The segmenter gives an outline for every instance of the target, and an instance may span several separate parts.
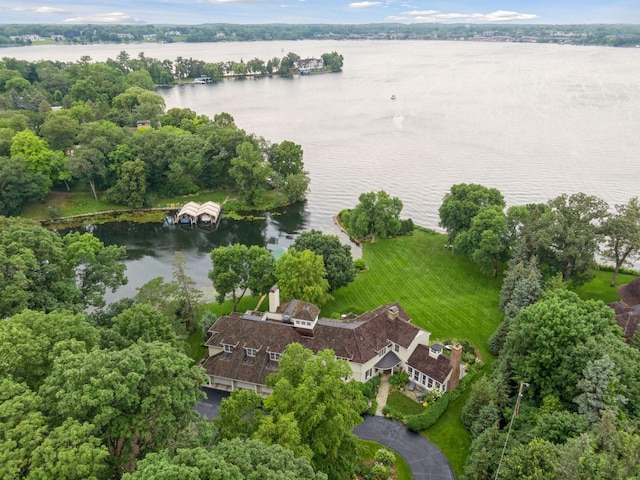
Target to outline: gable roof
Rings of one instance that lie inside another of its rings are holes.
[[[410,357],[407,362],[408,365],[430,377],[439,383],[443,384],[453,369],[450,360],[447,356],[441,355],[435,358],[429,356],[429,347],[422,345],[418,345]]]
[[[315,353],[325,349],[332,349],[336,356],[356,363],[363,364],[377,356],[379,352],[391,342],[406,348],[422,330],[409,323],[410,319],[398,303],[382,306],[348,321],[339,321],[327,319],[320,319],[312,330],[302,331],[290,324],[277,321],[264,320],[255,314],[234,313],[220,318],[210,329],[211,336],[204,345],[214,347],[221,347],[226,344],[236,346],[233,352],[213,356],[208,358],[204,365],[209,374],[253,383],[264,384],[265,376],[274,371],[274,365],[269,365],[269,352],[283,353],[289,343],[299,343]],[[292,318],[313,316],[316,307],[306,302],[300,302],[292,306],[291,302],[282,306],[285,312],[289,307],[294,314]],[[251,360],[246,359],[245,347],[259,350]]]

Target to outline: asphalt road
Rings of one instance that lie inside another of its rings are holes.
[[[455,476],[449,462],[440,450],[428,440],[419,434],[412,432],[403,424],[378,416],[366,416],[364,422],[356,427],[353,432],[358,437],[365,440],[371,440],[384,445],[398,452],[407,462],[412,472],[414,480],[455,480]]]
[[[378,416],[366,416],[364,422],[356,427],[353,433],[360,438],[377,442],[398,452],[407,462],[412,472],[414,480],[455,480],[455,476],[449,462],[439,449],[424,437],[407,429],[403,424]],[[208,418],[216,418],[219,414],[220,401],[230,393],[208,388],[202,388],[208,397],[196,404],[196,410],[202,415]]]

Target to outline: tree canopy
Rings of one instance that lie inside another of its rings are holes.
[[[303,300],[322,307],[329,299],[329,283],[326,277],[326,271],[322,257],[310,250],[298,250],[293,246],[277,260],[275,271],[275,276],[283,299],[294,299]]]
[[[490,188],[476,184],[464,184],[459,184],[453,185],[448,193],[444,196],[442,204],[439,209],[440,222],[440,226],[446,229],[448,233],[450,243],[453,243],[457,235],[470,228],[474,217],[485,207],[494,206],[505,208],[505,202],[501,193],[496,188]]]
[[[235,244],[225,247],[218,247],[210,253],[213,267],[209,274],[218,296],[218,301],[222,303],[228,294],[232,296],[234,312],[238,303],[248,289],[256,294],[267,292],[274,282],[274,275],[275,261],[269,251],[264,247],[253,246],[249,247],[241,244]]]
[[[364,239],[371,237],[372,244],[375,241],[375,237],[378,236],[383,238],[396,236],[402,231],[402,222],[399,217],[403,207],[403,203],[399,198],[390,196],[384,191],[363,193],[359,197],[359,202],[353,210],[343,212],[341,219],[350,233],[357,238]]]
[[[125,266],[120,261],[125,251],[124,247],[106,246],[92,235],[75,233],[61,237],[58,233],[49,231],[34,223],[24,219],[9,219],[0,217],[0,271],[4,272],[0,277],[0,288],[3,293],[0,299],[0,316],[7,316],[20,312],[26,308],[48,311],[60,308],[65,308],[78,311],[89,306],[103,306],[106,287],[114,290],[127,281],[124,274]]]
[[[347,285],[355,279],[355,269],[351,252],[351,248],[347,245],[342,244],[340,240],[337,236],[324,234],[318,230],[312,230],[301,233],[295,240],[293,246],[298,250],[310,250],[317,254],[322,256],[330,293],[343,286]]]

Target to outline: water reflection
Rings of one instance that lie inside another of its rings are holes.
[[[61,231],[62,236],[70,231],[90,232],[107,245],[118,245],[125,246],[127,250],[126,264],[129,283],[114,293],[107,294],[107,301],[113,301],[120,298],[135,295],[136,289],[153,278],[161,276],[170,281],[175,252],[180,251],[185,257],[189,274],[200,288],[211,287],[211,282],[207,276],[211,266],[209,254],[214,248],[239,243],[250,246],[254,245],[265,246],[272,252],[279,251],[290,246],[298,234],[309,228],[309,215],[303,203],[272,213],[267,213],[252,220],[233,220],[222,218],[217,228],[174,225],[171,220],[172,215],[166,217],[165,221],[155,223],[115,222],[97,225],[90,224],[83,227]]]

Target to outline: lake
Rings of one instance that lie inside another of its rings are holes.
[[[405,202],[403,214],[423,226],[437,228],[439,204],[453,183],[479,183],[500,189],[509,205],[546,201],[563,193],[583,192],[601,197],[612,206],[640,194],[640,133],[640,49],[499,43],[401,41],[306,41],[238,43],[57,46],[2,49],[1,55],[32,60],[43,58],[73,61],[86,54],[97,60],[116,57],[121,50],[158,58],[191,57],[208,61],[267,59],[293,51],[305,59],[335,50],[344,56],[344,72],[291,78],[230,79],[216,84],[198,85],[191,84],[159,89],[168,107],[190,108],[201,114],[231,113],[239,127],[277,143],[289,139],[303,146],[305,165],[311,176],[311,187],[302,222],[283,236],[294,235],[297,229],[319,228],[333,232],[332,216],[341,209],[356,205],[359,193],[383,189]],[[118,234],[118,241],[129,242]]]

